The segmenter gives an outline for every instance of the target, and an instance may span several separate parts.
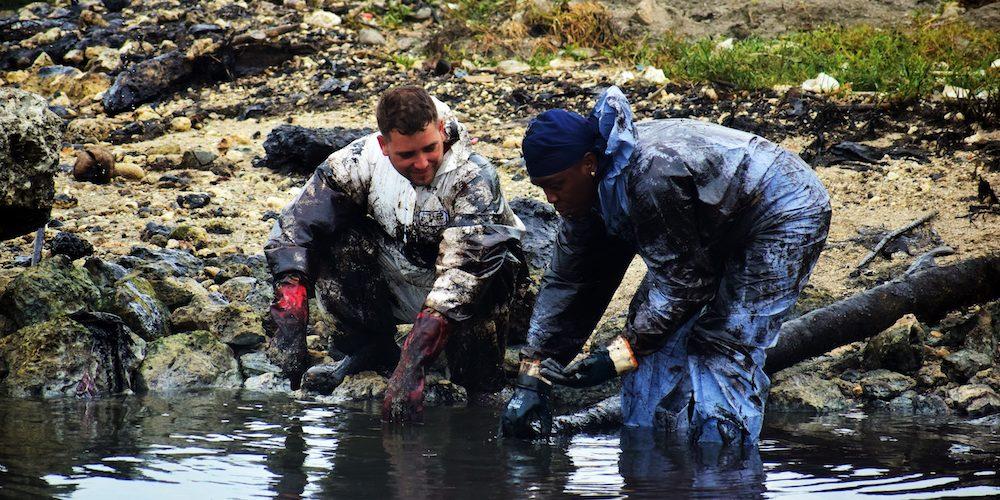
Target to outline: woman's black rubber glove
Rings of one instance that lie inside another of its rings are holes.
[[[638,364],[627,341],[619,335],[607,348],[594,351],[588,357],[564,367],[554,359],[549,358],[541,363],[540,372],[542,377],[556,384],[577,388],[592,387],[608,381],[624,373],[634,370]]]
[[[525,439],[546,438],[551,434],[552,422],[553,417],[549,400],[551,392],[551,384],[539,377],[539,360],[522,360],[513,397],[509,401],[501,417],[499,433],[501,437],[508,437]]]

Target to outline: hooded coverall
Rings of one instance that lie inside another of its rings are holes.
[[[452,380],[473,392],[491,392],[499,390],[509,304],[515,280],[524,265],[520,245],[524,227],[501,194],[497,174],[486,159],[472,152],[468,133],[446,105],[435,99],[439,116],[445,123],[448,149],[430,186],[415,186],[396,171],[379,146],[376,133],[357,140],[333,154],[319,166],[298,196],[281,212],[264,249],[273,276],[292,271],[311,277],[320,306],[335,317],[338,327],[332,340],[335,347],[349,356],[370,343],[391,346],[397,325],[411,323],[423,307],[435,309],[455,324],[455,333],[445,349]]]
[[[634,150],[599,173],[598,206],[589,216],[563,220],[549,269],[544,276],[529,328],[529,343],[523,354],[534,359],[553,358],[564,364],[574,357],[597,324],[635,254],[641,256],[648,270],[631,302],[624,334],[639,361],[638,369],[624,376],[622,395],[624,422],[626,426],[661,426],[698,442],[757,441],[770,379],[764,374],[765,349],[775,344],[784,314],[793,306],[824,246],[831,214],[828,194],[810,167],[796,155],[761,137],[713,124],[687,119],[668,119],[632,124],[628,103],[616,88],[601,97],[598,107],[615,108],[610,117],[616,127],[608,143],[630,142]]]

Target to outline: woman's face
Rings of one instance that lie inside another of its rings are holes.
[[[586,153],[581,160],[566,170],[548,176],[531,178],[531,183],[542,188],[546,196],[547,201],[554,206],[557,212],[563,217],[572,218],[587,214],[596,203],[597,193],[596,171],[597,165],[596,156],[592,153]]]

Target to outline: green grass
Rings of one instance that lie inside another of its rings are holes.
[[[412,13],[412,9],[398,0],[392,0],[387,3],[385,9],[380,19],[380,24],[385,27],[391,29],[399,28],[404,22],[407,17]]]
[[[947,85],[959,86],[976,92],[1000,92],[1000,70],[989,66],[1000,54],[1000,32],[977,28],[960,21],[934,24],[927,18],[913,18],[896,27],[885,28],[870,26],[840,27],[832,26],[770,38],[752,37],[737,41],[730,50],[715,49],[719,39],[684,40],[669,34],[657,37],[615,32],[603,7],[594,3],[559,3],[551,10],[541,11],[532,3],[518,4],[511,0],[459,0],[457,9],[445,10],[449,19],[470,28],[472,40],[456,40],[444,46],[444,55],[454,59],[465,58],[489,63],[512,57],[521,59],[535,67],[541,67],[557,56],[571,57],[575,48],[584,47],[596,49],[601,59],[617,65],[652,65],[662,69],[670,80],[686,82],[724,82],[740,89],[769,88],[776,85],[797,85],[821,72],[829,74],[854,91],[871,91],[892,99],[907,100],[927,96]],[[523,32],[535,34],[528,44],[498,43],[497,29],[518,10],[522,11]]]

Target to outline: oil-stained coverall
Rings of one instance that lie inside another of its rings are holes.
[[[283,209],[264,248],[270,269],[276,277],[294,271],[310,278],[321,306],[337,320],[333,345],[348,356],[373,343],[397,353],[393,340],[397,324],[411,323],[422,309],[429,308],[445,316],[456,328],[446,348],[451,379],[473,392],[493,392],[499,389],[508,308],[516,274],[524,266],[519,244],[524,228],[502,195],[497,174],[486,159],[472,152],[468,132],[446,105],[435,99],[439,118],[445,121],[448,149],[430,186],[415,186],[397,172],[380,148],[376,133],[357,140],[333,154],[319,166],[296,199]]]
[[[524,355],[532,359],[553,358],[564,365],[576,355],[603,313],[634,255],[640,255],[648,269],[631,302],[624,336],[638,359],[638,369],[624,375],[622,395],[625,426],[654,426],[654,421],[697,442],[757,442],[770,379],[764,374],[765,350],[776,342],[782,320],[803,288],[827,238],[831,212],[828,194],[810,167],[798,156],[759,136],[709,123],[686,119],[666,119],[634,124],[627,100],[614,86],[601,96],[594,111],[608,146],[604,170],[598,172],[598,208],[587,217],[563,220],[555,249],[535,305]]]

